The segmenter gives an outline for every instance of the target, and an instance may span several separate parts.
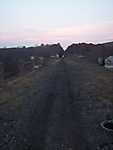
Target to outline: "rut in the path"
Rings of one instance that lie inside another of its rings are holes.
[[[55,100],[52,111],[51,113],[49,122],[50,126],[48,126],[48,131],[46,137],[45,150],[51,150],[55,149],[62,150],[69,150],[67,149],[75,150],[73,149],[80,150],[89,150],[88,145],[81,127],[80,126],[81,121],[79,119],[80,112],[79,112],[77,107],[75,108],[73,108],[73,104],[76,99],[75,99],[71,85],[69,73],[69,71],[65,62],[62,62],[62,67],[60,64],[59,67],[60,68],[59,71],[60,71],[58,80],[56,86],[56,93]],[[80,144],[81,142],[82,144],[82,145]]]
[[[39,96],[42,101],[39,103],[37,103],[33,113],[31,117],[32,121],[30,122],[30,126],[31,132],[30,130],[31,138],[31,145],[30,149],[37,150],[37,149],[41,150],[45,149],[45,146],[46,136],[48,128],[49,116],[51,115],[51,111],[55,101],[56,93],[56,86],[59,79],[59,72],[55,71],[57,70],[55,68],[54,72],[52,72],[50,77],[49,77],[47,82],[42,86],[46,86],[44,87],[45,91],[40,91],[42,92],[38,94],[41,96]],[[41,110],[40,111],[37,109],[37,105],[39,105],[41,106]],[[59,64],[57,64],[58,66],[59,68]],[[56,65],[55,67],[57,67]],[[62,65],[62,62],[61,63]]]

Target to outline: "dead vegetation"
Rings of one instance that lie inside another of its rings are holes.
[[[81,80],[82,84],[81,91],[82,93],[80,94],[88,95],[92,93],[96,98],[97,100],[108,101],[112,101],[113,103],[113,72],[108,71],[102,66],[98,66],[97,64],[89,62],[87,59],[88,58],[81,58],[81,59],[76,56],[75,56],[68,58],[68,62],[77,66],[78,64],[79,68],[80,72],[81,70],[81,74],[85,74],[84,75]],[[87,82],[84,82],[84,80],[87,80]],[[86,69],[83,69],[84,68]],[[82,90],[83,89],[85,90]]]

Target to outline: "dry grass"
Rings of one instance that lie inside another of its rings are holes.
[[[68,59],[68,63],[75,66],[75,69],[79,69],[83,75],[80,82],[82,82],[81,93],[82,94],[85,96],[90,95],[95,96],[97,100],[108,101],[109,101],[113,102],[113,72],[109,71],[106,70],[103,66],[99,66],[98,64],[91,63],[85,59],[75,58],[77,57],[73,57]]]
[[[35,88],[36,84],[38,87],[38,83],[36,83],[36,80],[40,80],[41,76],[43,76],[43,70],[46,70],[42,68],[44,68],[50,64],[51,64],[55,61],[52,59],[53,60],[49,59],[51,60],[46,59],[44,64],[40,69],[32,71],[27,74],[22,75],[24,76],[20,76],[15,79],[7,81],[6,82],[0,90],[0,105],[8,103],[15,105],[17,105],[17,106],[21,103],[24,96],[26,96],[26,92],[30,93],[32,94],[33,92],[36,93],[36,86]]]
[[[28,74],[20,77],[17,77],[15,80],[11,80],[6,83],[4,83],[4,85],[2,89],[0,91],[0,105],[7,103],[11,102],[10,103],[18,104],[18,103],[21,98],[21,94],[20,95],[17,93],[22,93],[23,92],[27,89],[31,88],[33,84],[34,80],[33,75],[37,73],[38,72],[32,72]]]

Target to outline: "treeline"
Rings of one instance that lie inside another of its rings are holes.
[[[65,56],[72,55],[79,55],[88,56],[86,57],[92,61],[97,61],[98,57],[106,58],[107,57],[111,55],[113,55],[113,42],[108,42],[110,43],[98,44],[94,44],[90,43],[90,44],[85,43],[73,44],[67,48],[67,50],[65,52]]]
[[[40,57],[49,58],[47,57],[59,55],[60,58],[64,53],[64,51],[60,44],[58,43],[59,44],[47,45],[43,45],[43,44],[40,46],[35,47],[31,47],[25,48],[27,47],[19,48],[8,48],[0,49],[0,63],[2,64],[2,68],[0,68],[0,70],[3,70],[3,75],[4,79],[14,76],[19,74],[20,71],[22,66],[25,65],[28,67],[26,68],[31,68],[32,64],[31,66],[31,57],[39,58]]]

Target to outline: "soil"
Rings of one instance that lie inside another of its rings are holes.
[[[97,65],[89,62],[86,58],[80,58],[76,57],[68,57],[53,61],[40,71],[37,71],[30,75],[28,80],[27,77],[24,82],[24,86],[12,85],[9,91],[13,93],[13,99],[6,103],[0,106],[0,150],[97,150],[104,149],[106,146],[109,150],[113,150],[113,144],[111,144],[113,140],[113,135],[107,132],[101,128],[100,123],[105,120],[113,118],[113,77],[112,72],[106,71],[104,68]],[[27,81],[27,85],[25,84]]]

